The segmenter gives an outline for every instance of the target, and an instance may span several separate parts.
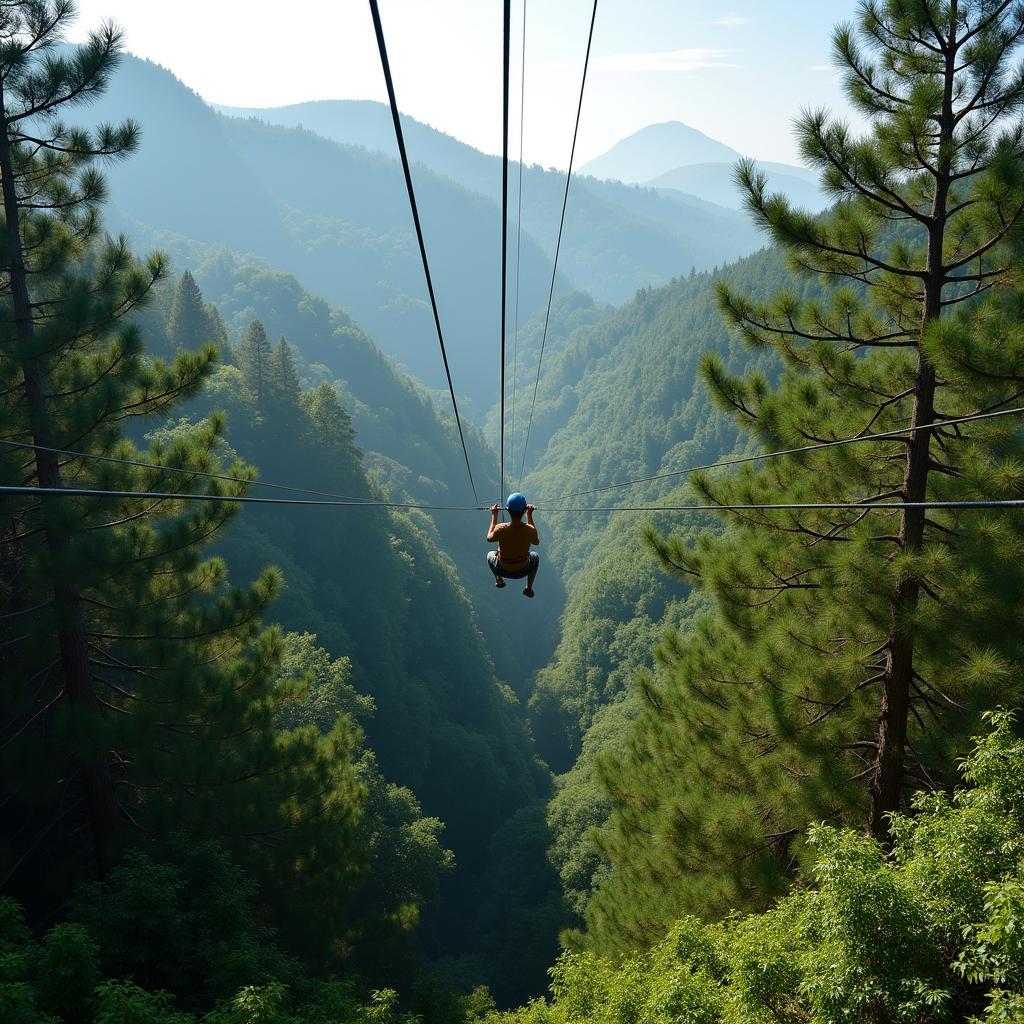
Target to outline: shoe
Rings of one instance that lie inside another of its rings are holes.
[[[529,598],[534,598],[534,590],[528,587],[523,590],[523,595]]]
[[[505,588],[506,584],[504,579],[500,577],[496,577],[496,585],[495,583],[496,588]]]

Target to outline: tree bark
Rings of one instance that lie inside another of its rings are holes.
[[[0,82],[0,172],[7,237],[12,310],[17,340],[22,351],[23,386],[33,444],[50,446],[43,374],[32,351],[34,327],[20,228],[20,216],[2,86]],[[101,722],[102,714],[96,696],[89,659],[81,597],[74,583],[61,578],[60,567],[69,546],[69,537],[61,522],[55,502],[60,498],[43,496],[41,501],[46,541],[56,569],[53,580],[53,594],[57,618],[58,644],[66,693],[84,724],[87,738]],[[79,764],[90,821],[98,872],[102,876],[111,867],[120,821],[107,751],[85,750]],[[36,476],[40,487],[59,488],[64,486],[57,454],[35,449]]]
[[[914,672],[914,633],[907,620],[916,610],[920,596],[920,585],[916,577],[898,581],[890,602],[891,617],[877,739],[877,756],[871,787],[868,834],[889,846],[891,840],[888,816],[899,809],[904,786],[906,740]],[[928,244],[921,323],[921,337],[930,324],[941,316],[946,269],[942,260],[951,174],[947,144],[954,134],[953,93],[957,48],[956,35],[957,0],[951,0],[950,31],[945,59],[945,78],[933,203],[928,225]],[[924,429],[913,432],[908,443],[902,498],[907,502],[926,501],[929,471],[931,430]],[[911,426],[928,428],[935,420],[936,375],[919,342]],[[924,509],[904,509],[901,513],[899,548],[902,553],[917,554],[922,548],[926,515]]]

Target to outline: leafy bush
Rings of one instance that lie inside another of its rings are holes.
[[[1024,1021],[1024,741],[1016,735],[1013,714],[1002,711],[987,715],[991,728],[961,767],[966,785],[951,795],[935,793],[918,797],[913,813],[892,818],[893,851],[858,832],[819,824],[807,836],[815,858],[807,876],[769,911],[710,925],[685,917],[652,950],[616,962],[589,951],[564,953],[552,973],[552,1003],[536,1002],[509,1014],[489,1014],[490,1024],[762,1024],[766,1022],[862,1023],[963,1021],[990,1024]]]

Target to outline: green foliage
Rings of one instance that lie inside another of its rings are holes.
[[[92,938],[100,952],[103,977],[129,978],[147,990],[166,990],[178,993],[188,1007],[208,1006],[233,994],[239,988],[268,976],[289,980],[297,978],[298,968],[277,950],[273,935],[257,918],[257,886],[232,861],[223,847],[211,842],[197,842],[179,833],[145,851],[131,849],[103,882],[85,885],[76,893],[71,913],[76,925]]]
[[[351,980],[320,982],[305,976],[277,950],[269,933],[252,928],[254,887],[244,880],[212,905],[187,897],[193,866],[181,868],[137,854],[107,884],[106,903],[98,902],[96,890],[82,895],[86,925],[65,923],[49,929],[37,943],[22,922],[20,908],[10,899],[0,899],[0,917],[6,924],[0,940],[0,1006],[4,1021],[14,1024],[211,1024],[411,1024],[415,1018],[401,1009],[395,990],[363,991]],[[201,969],[218,971],[220,959],[200,961],[203,954],[222,959],[228,970],[217,975],[216,987],[229,986],[221,996],[215,994]],[[208,865],[220,861],[219,875],[230,869],[224,853],[209,845],[199,855]],[[148,910],[163,904],[164,910],[149,921],[143,912],[127,920],[123,915],[132,899]],[[139,948],[133,950],[122,928],[136,929],[141,924],[146,931]],[[484,991],[474,993],[469,1003],[482,1011],[491,1008]],[[173,891],[144,894],[141,884],[170,885]],[[189,856],[186,841],[177,842],[174,853]],[[200,988],[191,988],[194,970],[199,971]],[[161,949],[157,939],[161,934],[173,947]],[[198,940],[198,947],[187,949],[186,936]],[[168,988],[153,988],[160,978],[168,982]],[[181,929],[181,934],[166,930],[166,925]],[[175,973],[178,964],[186,970],[183,976]]]
[[[235,357],[242,372],[244,384],[255,405],[256,411],[261,414],[264,410],[264,404],[271,391],[271,367],[272,349],[263,324],[258,320],[254,320],[248,325],[236,350]]]
[[[298,679],[309,689],[277,710],[277,723],[299,733],[313,726],[326,741],[339,710],[357,717],[366,731],[369,749],[359,749],[360,736],[353,739],[361,811],[351,833],[358,864],[357,877],[344,885],[354,896],[340,923],[320,908],[312,918],[295,906],[294,894],[265,885],[284,939],[311,958],[331,943],[374,972],[397,960],[396,971],[407,970],[394,935],[412,930],[432,894],[442,898],[423,923],[432,954],[454,964],[472,951],[489,949],[465,987],[485,977],[503,994],[514,994],[542,978],[563,919],[555,876],[547,864],[543,806],[549,787],[547,771],[535,761],[518,702],[499,682],[453,564],[441,552],[437,528],[424,514],[410,510],[265,507],[239,520],[219,541],[218,549],[241,580],[254,579],[267,557],[280,564],[288,581],[273,608],[278,622],[308,635],[286,637],[279,686]],[[244,386],[244,345],[238,351],[241,367],[220,367],[190,409],[198,424],[180,423],[149,435],[160,445],[172,445],[192,431],[227,418],[228,451],[258,458],[267,480],[358,497],[383,497],[364,471],[352,420],[335,384],[323,382],[301,391],[296,371],[290,388],[274,388],[274,364],[294,355],[286,342],[270,356],[262,414],[253,386]],[[425,422],[428,436],[445,437],[430,407],[416,392],[385,376],[379,381],[413,406],[394,410],[411,425],[406,445],[424,444],[415,434]],[[325,307],[311,302],[291,321],[301,341],[337,326]],[[495,899],[485,895],[486,879],[522,859],[525,891],[506,885]],[[330,873],[312,869],[302,855],[297,870],[319,897],[341,907],[340,887],[329,897]],[[277,275],[258,278],[280,310],[292,295]],[[541,827],[496,838],[508,820],[524,812]],[[359,369],[369,341],[343,328]],[[499,976],[492,965],[506,961],[509,948],[530,950]],[[447,845],[455,856],[454,879],[438,890],[439,877],[451,867]],[[479,567],[482,543],[461,537]],[[367,365],[389,375],[389,367],[373,358]],[[250,342],[258,332],[250,319],[244,329]],[[373,415],[389,415],[376,404]]]
[[[787,279],[772,253],[763,253],[728,268],[720,276],[692,275],[657,291],[645,290],[627,308],[603,317],[589,305],[556,304],[554,316],[569,336],[551,351],[542,377],[530,449],[539,462],[526,479],[526,492],[542,500],[649,474],[667,473],[743,450],[727,417],[714,408],[699,383],[700,352],[717,351],[736,373],[752,360],[715,314],[715,281],[724,278],[743,288],[765,293]],[[607,861],[595,845],[594,830],[602,830],[612,806],[596,772],[602,748],[621,752],[638,706],[632,695],[632,679],[654,667],[654,650],[665,631],[678,629],[707,605],[705,596],[659,571],[658,562],[639,549],[646,528],[677,529],[675,516],[547,515],[541,510],[546,557],[557,562],[572,583],[560,624],[562,639],[551,662],[537,674],[529,707],[538,751],[559,771],[571,770],[561,777],[548,814],[554,837],[552,853],[572,908],[582,913],[596,875],[603,875]],[[582,496],[564,505],[633,505],[670,497],[679,480],[672,478]],[[686,521],[692,537],[710,520],[693,518]]]
[[[604,951],[638,948],[682,910],[710,914],[760,906],[781,893],[807,851],[805,833],[811,822],[868,820],[870,833],[885,838],[889,813],[907,806],[912,792],[945,783],[982,711],[1019,694],[1024,649],[1018,628],[1023,520],[1014,512],[992,516],[906,509],[890,512],[813,509],[732,513],[725,532],[650,538],[666,570],[706,593],[714,611],[661,643],[656,674],[638,679],[638,716],[626,743],[598,766],[613,815],[599,840],[610,867],[586,912],[592,941]],[[703,357],[702,376],[717,405],[766,450],[791,449],[1016,404],[1021,382],[983,327],[994,320],[1008,323],[1018,302],[1007,290],[1020,257],[1013,244],[1023,184],[1018,164],[1024,84],[1009,68],[1023,12],[982,4],[916,3],[863,4],[861,29],[838,31],[835,45],[857,104],[864,86],[876,96],[869,134],[857,140],[843,124],[811,111],[798,122],[805,154],[840,201],[828,216],[814,219],[790,208],[747,163],[738,168],[753,213],[800,271],[816,273],[826,291],[784,289],[768,300],[750,297],[726,280],[717,285],[723,314],[740,337],[783,367],[776,380],[757,368],[738,374],[714,350]],[[918,431],[910,437],[792,455],[732,472],[697,472],[681,495],[712,504],[956,501],[1018,497],[1022,484],[1019,428],[994,422]],[[994,126],[982,116],[973,97],[990,95],[1007,117]],[[924,43],[938,32],[959,63],[942,60]],[[927,124],[936,124],[944,142],[914,149]],[[957,34],[965,17],[975,28],[976,45]],[[968,289],[995,290],[988,303]],[[951,113],[939,87],[954,90]]]
[[[166,332],[174,351],[188,351],[197,349],[210,342],[223,343],[223,337],[203,302],[201,293],[191,273],[187,270],[182,273],[175,288],[166,327]]]
[[[261,618],[283,581],[259,551],[245,587],[231,586],[225,561],[206,550],[233,518],[253,472],[225,443],[223,413],[157,430],[145,451],[128,440],[199,392],[216,359],[214,347],[178,352],[170,365],[143,353],[138,325],[127,318],[145,304],[165,270],[162,257],[137,265],[123,240],[99,240],[97,208],[104,191],[88,160],[130,150],[136,128],[71,134],[55,121],[51,150],[21,136],[18,118],[4,122],[0,163],[23,192],[7,190],[2,254],[9,284],[0,409],[4,436],[35,442],[34,456],[5,448],[2,477],[60,489],[65,481],[110,492],[162,491],[171,498],[20,499],[4,503],[0,631],[6,668],[22,685],[3,689],[0,765],[5,812],[16,825],[4,847],[3,879],[32,904],[33,920],[52,918],[77,878],[101,876],[76,902],[91,939],[74,923],[52,930],[41,947],[54,988],[38,987],[43,1008],[75,1018],[61,1000],[82,1004],[98,980],[88,954],[96,940],[113,978],[128,974],[143,988],[107,987],[99,1014],[116,1019],[173,1012],[157,991],[171,990],[186,1008],[224,997],[267,974],[287,983],[296,972],[264,939],[269,924],[285,947],[319,970],[351,955],[353,939],[408,932],[450,863],[437,818],[425,818],[413,793],[384,780],[351,714],[366,716],[373,705],[348,685],[346,662],[332,664],[308,637],[291,643]],[[111,28],[68,57],[50,60],[46,51],[72,7],[23,2],[3,15],[12,40],[0,54],[9,64],[8,112],[49,95],[53,107],[100,89],[117,57],[119,35]],[[348,418],[336,395],[313,397],[311,421],[301,407],[297,368],[285,340],[266,360],[259,322],[253,322],[236,366],[221,376],[242,381],[235,407],[247,407],[250,432],[266,414],[283,434],[302,421],[349,476],[365,488]],[[188,343],[204,323],[218,325],[188,274],[163,306],[162,336],[173,347]],[[260,922],[254,920],[248,877],[261,886]],[[391,539],[379,526],[370,529],[386,561]],[[86,453],[58,461],[48,445]],[[176,497],[197,491],[224,501],[197,502]],[[522,750],[522,771],[542,781]],[[305,688],[316,681],[315,701],[304,707]]]
[[[605,1021],[620,1024],[665,1024],[671,1021],[747,1024],[769,1020],[793,1022],[1002,1021],[1019,1020],[1024,972],[1020,935],[1024,917],[1020,883],[1024,864],[1024,747],[1008,713],[990,715],[991,731],[980,739],[963,769],[964,779],[972,784],[949,795],[920,796],[912,814],[894,819],[895,847],[890,857],[878,843],[856,832],[819,824],[807,836],[813,859],[804,883],[765,912],[709,925],[692,918],[678,919],[652,949],[615,962],[588,951],[564,954],[552,973],[552,1002],[489,1018],[513,1024]]]

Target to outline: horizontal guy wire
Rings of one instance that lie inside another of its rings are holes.
[[[903,509],[947,510],[1024,509],[1024,499],[998,500],[932,501],[910,502],[825,502],[791,503],[705,504],[614,506],[579,508],[558,508],[550,509],[538,507],[538,511],[548,513],[569,513],[666,512],[775,511],[800,510],[847,510],[851,511],[872,510],[886,510],[897,511]]]
[[[120,490],[108,490],[93,488],[18,486],[0,485],[0,495],[23,496],[37,495],[63,497],[85,497],[210,502],[243,503],[266,505],[283,505],[364,508],[413,508],[431,511],[481,511],[485,506],[450,506],[376,500],[348,499],[343,500],[307,499],[192,493]],[[235,480],[245,485],[246,481]]]
[[[865,442],[894,439],[921,431],[939,429],[943,427],[1022,414],[1024,406],[1010,409],[974,414],[946,419],[930,424],[901,428],[890,431],[852,437],[833,441],[816,443],[794,448],[723,460],[716,462],[658,474],[562,495],[544,500],[544,504],[548,505],[592,494],[639,484],[684,476],[698,472],[756,462],[779,457],[806,453]]]
[[[288,492],[314,495],[354,503],[371,502],[375,499],[350,496],[303,487],[278,484],[256,479],[249,480],[245,478],[147,462],[120,458],[96,453],[89,453],[5,439],[0,439],[0,445],[64,455],[70,457],[90,460],[206,479],[263,487]]]
[[[917,509],[954,510],[1001,510],[1024,509],[1024,499],[1000,500],[930,501],[912,502],[839,502],[653,505],[591,508],[561,508],[541,510],[550,513],[629,513],[669,511],[688,512],[822,510],[847,510],[851,511]],[[97,489],[0,485],[0,495],[20,496],[83,497],[238,503],[357,508],[381,507],[388,508],[416,508],[429,511],[479,512],[485,510],[486,506],[449,506],[380,501],[348,501],[315,499],[273,498],[187,493],[107,490]]]

